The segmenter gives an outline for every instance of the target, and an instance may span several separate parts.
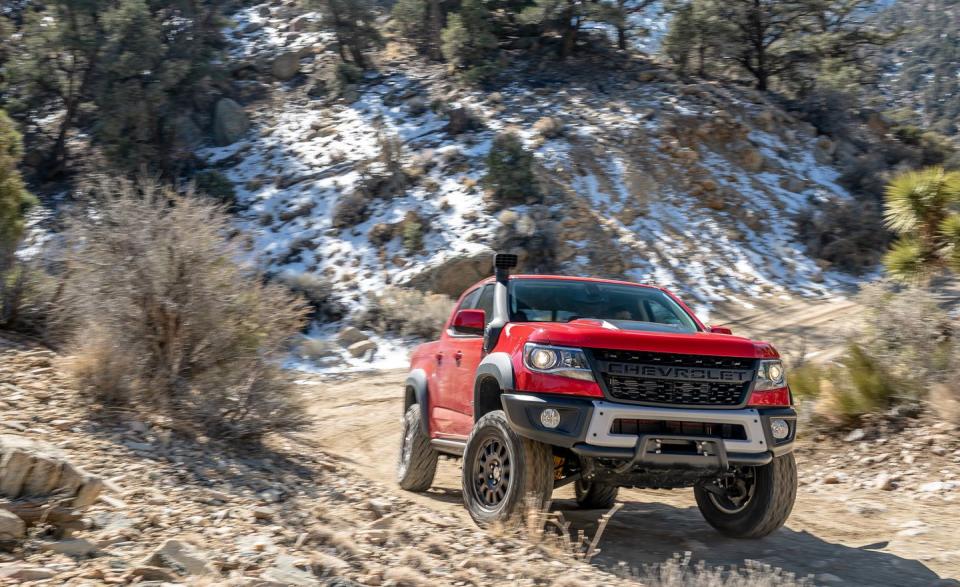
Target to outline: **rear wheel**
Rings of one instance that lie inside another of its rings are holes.
[[[398,459],[397,474],[398,483],[402,489],[410,491],[426,491],[432,484],[436,471],[438,459],[438,454],[430,445],[429,437],[424,433],[424,428],[421,423],[423,415],[418,404],[413,404],[407,410],[404,416],[400,452]]]
[[[695,497],[699,508],[706,521],[723,534],[737,538],[758,538],[768,535],[783,525],[792,510],[797,490],[797,469],[793,453],[774,458],[768,465],[756,467],[741,467],[735,474],[708,485],[701,485],[694,488]]]
[[[509,426],[503,410],[496,410],[485,415],[476,423],[467,441],[463,459],[462,480],[464,502],[472,518],[480,525],[500,523],[512,526],[520,524],[528,511],[544,509],[552,494],[553,482],[553,470],[552,447],[520,436]]]
[[[581,507],[587,509],[606,509],[612,507],[616,501],[619,489],[617,486],[590,480],[579,479],[575,485],[575,492],[577,504]]]

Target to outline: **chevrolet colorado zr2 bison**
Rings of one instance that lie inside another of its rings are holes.
[[[462,499],[478,524],[518,523],[527,508],[545,506],[555,488],[574,483],[577,504],[586,508],[607,508],[615,502],[619,488],[691,488],[704,519],[721,532],[732,537],[761,538],[782,526],[790,513],[796,496],[797,470],[792,452],[797,420],[779,354],[770,344],[733,336],[728,328],[705,326],[681,300],[662,288],[612,280],[538,275],[509,275],[517,263],[516,255],[494,255],[494,276],[467,289],[446,324],[440,340],[421,345],[413,351],[405,392],[402,442],[397,471],[401,488],[423,492],[432,485],[439,454],[462,457]]]

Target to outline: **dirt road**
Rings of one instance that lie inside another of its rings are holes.
[[[814,479],[813,474],[832,452],[801,438],[798,456],[801,469],[801,485],[797,504],[787,526],[768,538],[756,541],[740,541],[723,538],[701,519],[690,490],[658,491],[626,490],[619,495],[625,506],[609,525],[601,543],[602,552],[593,563],[611,567],[623,562],[633,567],[663,561],[675,553],[688,551],[711,565],[742,565],[747,558],[773,565],[802,576],[813,575],[818,585],[907,586],[960,585],[943,579],[960,576],[960,534],[957,529],[960,500],[930,499],[920,502],[915,492],[885,491],[852,483],[827,484]],[[394,467],[400,432],[402,372],[384,372],[311,382],[307,386],[317,420],[316,435],[322,446],[393,491],[400,492],[394,481]],[[834,349],[850,306],[845,303],[793,306],[794,316],[812,325],[807,335],[821,349]],[[403,494],[435,509],[460,516],[466,526],[473,524],[462,508],[458,460],[442,460],[434,488],[426,494]],[[784,347],[784,341],[796,340],[798,331],[761,328],[783,314],[772,308],[766,318],[761,314],[729,321],[736,331],[760,334]],[[555,493],[554,508],[563,511],[566,518],[590,535],[601,512],[576,510],[569,487]]]

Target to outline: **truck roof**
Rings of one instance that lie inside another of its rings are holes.
[[[550,280],[573,281],[581,281],[605,283],[619,284],[663,290],[664,288],[658,285],[644,284],[623,280],[604,278],[575,276],[557,275],[533,274],[510,274],[509,280],[519,279],[530,280]],[[468,290],[479,285],[489,283],[494,281],[494,277],[492,276],[480,281],[466,289]]]

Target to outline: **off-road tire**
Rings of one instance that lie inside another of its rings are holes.
[[[590,480],[578,480],[575,484],[575,493],[578,506],[585,509],[608,509],[612,507],[616,501],[618,495],[619,487],[617,486]]]
[[[419,492],[425,491],[431,487],[436,471],[438,459],[438,453],[431,447],[429,437],[425,434],[421,423],[423,415],[418,404],[414,404],[409,407],[404,415],[400,452],[398,456],[397,479],[401,488],[405,490]]]
[[[735,538],[760,538],[768,535],[782,526],[791,513],[797,493],[797,468],[793,453],[774,458],[770,464],[755,468],[756,481],[753,495],[740,512],[728,513],[719,508],[710,497],[709,491],[700,486],[694,487],[695,499],[705,520],[724,535]]]
[[[552,495],[554,476],[552,449],[549,445],[519,436],[510,426],[503,411],[497,410],[486,414],[475,424],[466,444],[463,461],[462,483],[464,504],[477,525],[485,526],[500,524],[507,527],[515,527],[523,523],[531,509],[544,510]],[[480,494],[484,491],[476,467],[481,466],[480,452],[489,442],[500,443],[509,461],[509,481],[502,499],[494,505],[486,504]]]

